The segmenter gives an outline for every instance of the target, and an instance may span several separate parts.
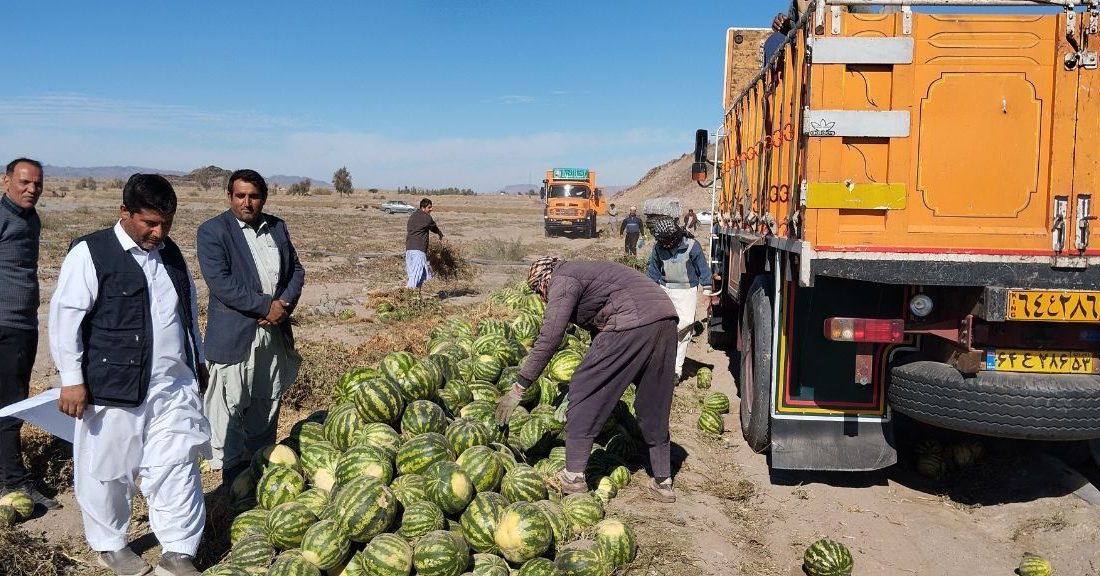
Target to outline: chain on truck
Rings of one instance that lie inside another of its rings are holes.
[[[761,67],[759,42],[746,42],[744,30],[728,30],[724,118],[712,143],[705,129],[697,132],[693,178],[713,190],[715,225],[710,251],[721,297],[708,326],[712,344],[740,351],[741,431],[754,451],[769,451],[773,468],[871,471],[897,462],[893,428],[896,413],[942,428],[987,436],[1050,441],[1100,438],[1100,239],[1093,238],[1094,196],[1100,193],[1100,13],[1095,2],[962,0],[816,0],[796,22],[782,44]],[[943,14],[944,6],[987,6],[997,14]],[[747,59],[755,59],[755,76],[746,84],[733,81]],[[1054,5],[1054,11],[1022,13],[997,7]],[[885,6],[881,12],[848,9]]]

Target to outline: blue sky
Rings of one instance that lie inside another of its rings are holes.
[[[490,192],[508,184],[538,183],[547,167],[576,166],[596,169],[604,185],[631,185],[651,168],[691,150],[694,128],[713,128],[719,121],[725,28],[765,26],[786,0],[668,0],[513,2],[483,0],[286,2],[282,1],[184,1],[46,2],[8,12],[2,37],[8,78],[0,82],[0,159],[28,155],[49,164],[71,166],[134,165],[181,171],[212,164],[231,169],[251,166],[265,174],[294,174],[329,180],[334,170],[346,164],[357,187],[466,187]]]

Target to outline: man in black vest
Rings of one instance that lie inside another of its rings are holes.
[[[140,488],[149,504],[150,525],[162,547],[157,576],[198,575],[192,562],[206,524],[203,494],[197,456],[209,457],[209,425],[202,411],[200,385],[205,386],[206,374],[197,325],[196,289],[179,248],[168,238],[176,208],[176,196],[169,182],[157,174],[134,174],[125,185],[118,224],[74,241],[64,261],[50,306],[50,350],[61,380],[59,410],[77,419],[74,437],[74,491],[82,512],[86,537],[92,550],[98,552],[98,563],[120,575],[147,575],[152,568],[128,547],[127,531],[131,513],[131,498],[141,477]]]

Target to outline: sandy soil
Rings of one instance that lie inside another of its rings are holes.
[[[679,502],[670,506],[645,500],[638,487],[645,473],[636,471],[633,484],[612,501],[608,512],[629,519],[639,534],[641,556],[623,573],[653,575],[799,575],[803,548],[823,535],[850,546],[856,559],[855,575],[1010,575],[1024,551],[1041,552],[1053,560],[1059,574],[1100,576],[1100,521],[1096,507],[1082,498],[1098,495],[1086,477],[1100,477],[1091,463],[1075,470],[1027,443],[988,442],[986,458],[975,467],[932,482],[914,473],[909,456],[892,469],[866,474],[796,474],[769,471],[766,456],[752,453],[740,438],[734,381],[726,354],[709,348],[702,336],[689,349],[688,375],[702,365],[715,367],[714,388],[730,395],[734,405],[726,419],[727,432],[719,438],[705,436],[694,427],[702,394],[690,377],[677,389],[672,425]],[[336,342],[335,353],[364,356],[386,352],[367,349],[391,328],[373,318],[377,299],[403,285],[403,238],[406,216],[382,214],[374,208],[385,197],[360,195],[349,199],[272,197],[266,210],[286,219],[307,271],[307,287],[297,313],[303,350],[326,341]],[[436,197],[434,215],[450,242],[478,264],[471,279],[428,283],[425,293],[440,299],[444,314],[486,306],[488,295],[526,270],[520,261],[548,253],[576,259],[612,258],[621,251],[620,240],[609,236],[593,240],[543,237],[538,199],[491,197]],[[45,222],[43,260],[43,334],[33,385],[35,392],[49,386],[55,375],[45,343],[45,312],[65,246],[74,237],[111,223],[117,208],[117,193],[99,193],[42,200],[41,207]],[[66,508],[29,520],[21,529],[43,536],[72,560],[68,574],[105,574],[90,565],[92,556],[83,541],[79,511],[72,497],[65,443],[55,441],[48,450],[31,450],[50,462],[31,461],[36,470],[46,471]],[[224,208],[219,194],[184,191],[173,235],[190,259],[194,276],[201,278],[193,254],[195,226]],[[154,562],[159,552],[140,502],[130,531],[136,549]],[[301,406],[283,412],[284,427],[319,406]],[[220,502],[210,497],[212,524],[222,514]],[[908,443],[928,432],[917,427],[899,440]],[[26,426],[24,436],[42,443],[42,434]],[[212,492],[218,473],[208,473],[203,480]],[[199,554],[206,566],[213,553]]]

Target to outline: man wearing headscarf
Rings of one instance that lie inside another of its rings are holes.
[[[647,268],[647,276],[662,287],[674,305],[679,320],[677,329],[681,330],[695,322],[699,286],[709,289],[712,285],[710,268],[698,242],[683,229],[678,226],[672,216],[647,214],[646,223],[656,243],[650,255]],[[691,331],[686,331],[677,344],[675,368],[676,382],[680,379],[688,345],[692,335]]]
[[[557,479],[563,492],[572,493],[588,491],[584,473],[594,440],[629,384],[636,382],[636,415],[641,432],[648,449],[652,478],[646,487],[651,497],[661,502],[675,502],[670,465],[669,416],[675,383],[673,375],[676,335],[676,311],[663,291],[643,274],[622,264],[603,261],[565,262],[548,256],[532,263],[527,283],[547,304],[539,335],[520,369],[511,390],[499,399],[495,414],[498,423],[505,424],[528,386],[539,377],[560,345],[569,324],[573,323],[594,333],[591,345],[569,383],[566,429],[566,466]]]

